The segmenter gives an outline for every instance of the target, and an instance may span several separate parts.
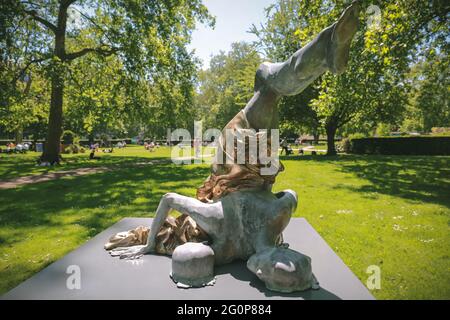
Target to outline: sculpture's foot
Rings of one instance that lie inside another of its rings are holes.
[[[358,28],[359,22],[359,1],[354,1],[343,13],[337,22],[332,36],[332,40],[340,44],[347,44],[351,41],[355,34]]]
[[[248,269],[255,273],[265,284],[269,290],[287,293],[319,288],[319,284],[312,272],[310,257],[293,250],[281,247],[272,248],[266,249],[251,256],[247,263]]]
[[[329,45],[330,47],[328,51],[328,65],[331,71],[336,74],[340,74],[344,72],[347,66],[351,42],[358,28],[359,22],[359,5],[358,1],[354,1],[351,6],[347,8],[334,26],[330,44]]]

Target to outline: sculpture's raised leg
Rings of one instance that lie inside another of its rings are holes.
[[[282,96],[292,96],[300,93],[322,74],[328,71],[338,74],[342,73],[347,65],[351,43],[359,23],[359,4],[355,0],[343,13],[337,22],[321,31],[313,40],[293,54],[290,58],[283,62],[279,63],[264,62],[256,72],[254,95],[243,110],[251,127],[255,129],[269,129],[278,128],[278,116],[276,107],[279,100]]]

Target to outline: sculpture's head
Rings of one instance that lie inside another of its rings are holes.
[[[318,283],[312,272],[311,263],[311,258],[296,251],[290,249],[279,247],[264,250],[251,256],[247,263],[248,269],[255,273],[265,284],[268,289],[275,291],[290,293],[290,292],[306,290],[311,288],[318,289]]]
[[[354,1],[343,13],[339,19],[331,28],[331,40],[328,45],[327,52],[327,64],[330,71],[336,74],[342,73],[346,68],[349,57],[349,53],[351,42],[358,28],[359,22],[359,1]]]

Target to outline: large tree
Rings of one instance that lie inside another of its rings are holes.
[[[418,1],[398,1],[380,4],[379,23],[373,23],[374,14],[378,14],[376,10],[368,10],[363,18],[367,21],[361,27],[361,31],[354,43],[347,72],[339,76],[327,74],[322,78],[320,95],[313,103],[318,113],[323,115],[328,142],[328,154],[335,154],[334,137],[338,129],[349,123],[356,125],[363,123],[372,123],[373,129],[380,123],[397,124],[403,116],[407,104],[408,84],[407,77],[411,63],[415,61],[417,52],[421,44],[437,34],[427,28],[433,24],[437,24],[441,28],[445,25],[446,7],[442,1],[433,1],[425,5]]]
[[[367,122],[389,122],[399,118],[406,104],[408,86],[405,78],[419,45],[441,33],[446,24],[448,7],[443,0],[437,0],[426,3],[416,0],[395,0],[397,1],[379,3],[379,11],[373,6],[367,11],[362,13],[360,29],[353,42],[347,71],[338,76],[327,73],[315,82],[318,93],[317,97],[313,98],[310,104],[326,131],[328,138],[328,154],[332,155],[336,153],[334,141],[337,130],[352,121]],[[279,0],[275,6],[270,7],[268,20],[260,31],[260,38],[268,49],[272,52],[277,45],[276,39],[284,40],[298,37],[301,44],[305,44],[321,30],[335,21],[348,1],[328,1],[315,0],[309,1]],[[293,24],[298,28],[280,28],[278,37],[270,37],[273,25],[280,26],[291,25],[291,21],[286,21],[287,12],[293,12],[297,17]],[[372,1],[362,1],[362,8],[368,8]],[[289,46],[282,50],[293,50]],[[272,45],[268,45],[271,40],[276,42]]]
[[[409,96],[409,102],[402,126],[402,130],[409,131],[430,132],[433,127],[450,127],[450,108],[449,103],[450,77],[450,70],[448,52],[448,45],[440,47],[437,51],[434,47],[428,51],[424,58],[413,66],[410,74],[411,88]]]
[[[154,81],[160,77],[167,78],[174,75],[176,80],[183,77],[182,65],[192,60],[192,55],[186,51],[186,45],[190,40],[191,31],[195,28],[196,20],[213,23],[206,9],[199,0],[138,1],[134,0],[56,0],[46,1],[42,0],[30,1],[7,0],[5,9],[15,13],[13,23],[5,31],[12,42],[16,41],[14,34],[15,30],[22,28],[31,21],[32,25],[30,31],[35,41],[29,54],[21,59],[25,69],[33,63],[41,63],[51,83],[50,105],[48,127],[45,150],[41,158],[42,162],[59,162],[60,140],[62,131],[64,90],[66,85],[71,63],[88,55],[95,55],[103,57],[114,55],[118,56],[130,81]],[[108,63],[107,58],[101,63]],[[182,79],[178,82],[183,83]]]
[[[35,128],[39,127],[46,122],[46,118],[48,114],[48,107],[44,105],[48,103],[48,96],[46,92],[47,82],[45,78],[33,64],[27,61],[32,61],[32,56],[34,51],[34,47],[37,46],[40,40],[32,33],[32,24],[28,21],[23,21],[21,27],[17,27],[19,20],[17,14],[18,6],[13,5],[9,6],[8,2],[0,2],[0,9],[0,60],[0,125],[3,134],[14,134],[16,142],[21,142],[24,130],[31,125]]]
[[[227,53],[222,52],[212,57],[209,68],[200,72],[199,79],[199,93],[197,97],[198,113],[198,118],[205,120],[205,126],[219,129],[225,126],[234,116],[240,110],[244,107],[253,95],[255,71],[262,61],[259,55],[253,46],[244,42],[232,43],[231,50]]]

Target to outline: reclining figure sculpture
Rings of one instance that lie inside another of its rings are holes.
[[[282,234],[297,206],[297,194],[290,189],[273,195],[271,189],[277,174],[284,169],[281,163],[273,175],[264,175],[260,174],[261,164],[251,164],[248,160],[244,164],[216,161],[212,166],[210,176],[197,191],[197,199],[173,193],[169,193],[163,196],[160,202],[146,240],[129,247],[109,245],[111,255],[127,259],[134,259],[149,253],[173,254],[174,249],[178,252],[177,256],[183,255],[183,242],[201,242],[208,239],[207,243],[214,252],[214,264],[219,265],[238,259],[246,260],[248,268],[264,281],[268,288],[275,291],[288,292],[316,287],[318,283],[311,271],[310,258],[292,250],[282,243]],[[256,72],[254,95],[243,110],[236,115],[224,129],[240,129],[269,130],[278,128],[277,103],[282,96],[297,95],[327,70],[339,75],[345,70],[348,60],[350,45],[358,27],[359,5],[355,0],[343,13],[337,22],[323,30],[308,44],[296,52],[284,63],[263,63]],[[169,213],[172,209],[184,214],[176,219],[168,220]],[[222,133],[218,146],[224,150],[226,134]],[[236,154],[226,154],[226,156],[236,161]],[[193,253],[185,251],[186,262]],[[177,228],[177,236],[167,230]]]

